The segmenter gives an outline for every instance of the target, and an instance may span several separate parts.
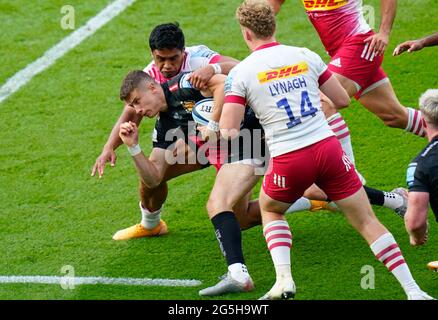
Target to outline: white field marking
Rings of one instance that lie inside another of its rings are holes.
[[[18,72],[13,76],[7,80],[5,84],[0,89],[0,104],[11,95],[17,91],[28,82],[36,75],[43,71],[50,66],[55,63],[55,61],[64,55],[69,51],[78,45],[84,40],[93,34],[100,28],[119,14],[136,1],[137,0],[116,0],[110,4],[98,14],[89,20],[86,24],[75,31],[44,53],[45,54]]]
[[[0,276],[0,284],[12,283],[15,284],[56,284],[60,285],[65,282],[75,285],[93,285],[97,284],[114,285],[146,286],[163,286],[178,287],[176,286],[189,287],[198,286],[202,284],[202,282],[198,280],[178,279],[161,279],[139,278],[119,278],[97,277],[84,277],[52,276]]]

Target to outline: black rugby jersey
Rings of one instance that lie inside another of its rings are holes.
[[[187,80],[189,73],[183,73],[178,75],[171,80],[161,85],[163,89],[168,109],[164,112],[160,112],[156,121],[155,128],[153,134],[153,147],[166,149],[176,141],[182,135],[186,142],[189,135],[196,135],[196,127],[192,115],[192,109],[196,102],[198,102],[206,98],[201,94],[200,90],[193,88],[188,80]],[[166,139],[166,133],[168,136]]]
[[[407,171],[407,183],[410,191],[427,192],[429,193],[431,207],[438,222],[438,135],[424,148],[410,164]]]

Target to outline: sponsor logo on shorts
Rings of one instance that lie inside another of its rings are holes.
[[[341,58],[339,58],[341,57],[337,58],[331,61],[330,64],[339,68],[341,68],[342,67],[341,62]]]
[[[269,82],[280,79],[288,78],[303,74],[308,72],[308,67],[307,63],[303,61],[295,65],[288,66],[276,69],[265,71],[258,73],[258,79],[261,84]]]
[[[351,161],[348,156],[344,153],[342,157],[342,160],[345,166],[347,172],[349,172],[353,166],[352,162]]]
[[[281,188],[286,188],[286,177],[278,175],[274,173],[273,178],[274,181],[273,181],[275,185]]]
[[[344,6],[348,4],[349,0],[302,0],[306,11],[327,11],[336,9]]]

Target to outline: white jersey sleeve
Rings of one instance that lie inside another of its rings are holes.
[[[210,49],[204,45],[200,45],[196,46],[191,46],[186,49],[187,54],[186,65],[183,67],[189,71],[193,71],[199,69],[208,65],[208,64],[217,62],[221,57],[219,53]]]

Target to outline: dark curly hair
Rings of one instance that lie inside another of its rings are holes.
[[[149,39],[149,44],[151,51],[165,49],[172,49],[176,48],[182,50],[184,49],[185,45],[185,40],[184,35],[182,31],[177,22],[173,23],[168,23],[159,25],[154,28],[151,33]]]

